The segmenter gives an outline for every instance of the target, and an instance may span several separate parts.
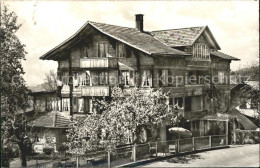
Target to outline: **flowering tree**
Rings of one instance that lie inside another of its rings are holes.
[[[129,142],[129,137],[131,137],[133,143],[137,143],[142,141],[140,137],[142,130],[150,129],[155,126],[159,127],[163,121],[168,120],[175,124],[179,112],[168,107],[167,103],[167,95],[160,89],[156,90],[152,89],[148,89],[144,90],[136,88],[132,88],[130,95],[124,96],[122,91],[119,87],[112,88],[112,99],[108,101],[104,99],[100,100],[96,100],[94,106],[96,111],[102,111],[102,114],[95,114],[87,116],[84,118],[80,117],[73,120],[74,122],[71,126],[68,132],[68,147],[72,150],[82,149],[86,151],[88,149],[94,149],[102,147],[112,147]],[[86,135],[90,139],[86,143]]]

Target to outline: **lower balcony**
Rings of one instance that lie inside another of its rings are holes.
[[[82,96],[109,96],[109,86],[82,86],[81,90]]]

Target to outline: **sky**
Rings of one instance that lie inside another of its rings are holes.
[[[144,30],[148,31],[208,25],[210,29],[221,48],[222,52],[241,59],[241,61],[231,61],[231,71],[259,61],[259,1],[123,1],[34,1],[4,1],[11,11],[14,11],[18,16],[18,22],[22,23],[22,27],[18,30],[17,35],[26,47],[27,54],[26,59],[23,63],[25,74],[24,78],[29,86],[31,86],[43,83],[46,74],[51,70],[57,71],[58,64],[54,61],[42,60],[38,58],[74,34],[87,20],[135,28],[135,14],[144,14]]]

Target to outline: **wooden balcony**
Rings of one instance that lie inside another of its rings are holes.
[[[82,86],[81,89],[82,96],[109,96],[109,86]]]
[[[204,85],[185,85],[185,91],[187,95],[187,96],[191,96],[202,95],[203,93],[203,91]]]
[[[81,58],[80,61],[80,68],[115,68],[117,65],[117,59],[115,58]]]

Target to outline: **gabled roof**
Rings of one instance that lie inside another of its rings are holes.
[[[234,60],[241,60],[237,58],[236,58],[221,52],[217,51],[213,51],[209,54],[216,56],[217,57],[223,58],[221,59]]]
[[[220,48],[214,37],[211,32],[208,26],[204,26],[200,27],[194,27],[184,28],[174,29],[164,30],[152,31],[151,33],[158,39],[163,43],[168,46],[173,47],[179,47],[188,46],[192,46],[199,37],[204,33],[207,38],[208,38],[210,45],[212,45],[212,47],[219,50]]]
[[[167,46],[155,38],[149,33],[145,32],[141,32],[135,28],[131,28],[118,26],[107,24],[88,21],[88,22],[81,27],[75,34],[59,45],[40,57],[40,59],[52,59],[52,55],[56,54],[67,46],[74,40],[82,34],[87,28],[92,27],[99,31],[100,32],[112,38],[128,45],[147,54],[152,55],[184,55],[182,56],[189,55],[189,54]]]

